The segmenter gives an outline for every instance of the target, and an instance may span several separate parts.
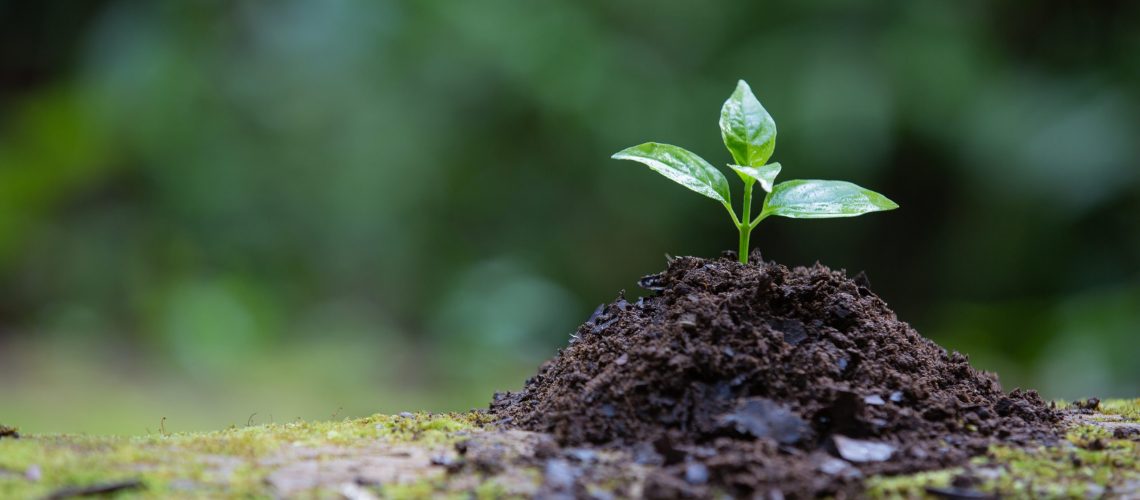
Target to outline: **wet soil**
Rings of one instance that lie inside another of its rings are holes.
[[[1059,415],[1033,391],[1003,391],[995,375],[973,369],[965,355],[942,348],[899,320],[861,274],[852,278],[823,266],[790,268],[764,261],[754,252],[750,264],[739,264],[731,254],[715,260],[686,257],[671,260],[665,273],[645,277],[639,284],[654,294],[632,302],[622,297],[600,308],[574,333],[569,345],[542,366],[521,391],[497,394],[489,409],[508,427],[550,434],[559,447],[621,450],[635,462],[651,468],[641,493],[651,497],[700,497],[719,493],[771,496],[857,495],[867,474],[911,472],[960,464],[995,443],[1049,442],[1059,437]]]

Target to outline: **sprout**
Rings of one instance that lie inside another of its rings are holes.
[[[728,182],[722,172],[694,153],[677,146],[651,142],[628,148],[614,154],[612,158],[637,161],[691,190],[718,201],[726,208],[739,232],[739,258],[741,263],[747,263],[750,234],[760,221],[772,215],[793,218],[825,218],[848,217],[898,208],[897,204],[880,194],[845,181],[823,180],[793,180],[775,184],[775,179],[782,169],[779,163],[766,163],[774,151],[776,135],[775,122],[753,94],[747,83],[741,80],[733,93],[723,105],[719,124],[724,143],[735,161],[728,165],[744,182],[742,214],[739,218],[732,206]],[[756,182],[767,193],[756,217],[752,218],[752,192]]]

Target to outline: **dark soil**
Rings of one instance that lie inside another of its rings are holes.
[[[19,434],[16,428],[7,426],[0,424],[0,438],[19,438]]]
[[[639,285],[657,293],[631,303],[623,297],[598,309],[578,330],[567,347],[545,363],[520,392],[497,394],[490,410],[513,428],[550,433],[561,446],[625,449],[640,462],[654,467],[642,493],[650,497],[707,496],[718,490],[737,495],[803,496],[859,494],[862,478],[868,474],[909,472],[958,464],[996,442],[1017,443],[1052,440],[1057,436],[1059,416],[1034,391],[1003,393],[995,375],[973,369],[965,355],[947,351],[902,322],[870,288],[862,273],[854,279],[820,265],[791,269],[762,259],[754,252],[750,265],[739,264],[731,255],[715,260],[686,257],[671,260],[665,273],[644,278]]]

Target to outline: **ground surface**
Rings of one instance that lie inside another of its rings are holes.
[[[972,368],[966,356],[943,349],[900,320],[871,289],[868,279],[821,266],[788,268],[753,255],[747,265],[728,255],[719,259],[675,258],[665,271],[639,283],[655,294],[631,303],[623,297],[600,307],[577,331],[567,347],[549,359],[519,392],[497,394],[486,413],[381,415],[338,422],[305,422],[236,427],[209,434],[156,434],[130,439],[65,436],[21,436],[13,429],[0,429],[0,497],[63,497],[103,493],[163,497],[378,497],[703,498],[914,497],[926,495],[973,499],[991,494],[1140,497],[1138,401],[1088,402],[1073,406],[1046,403],[1033,391],[1004,392],[995,375]]]
[[[104,491],[127,497],[170,498],[187,497],[424,498],[445,496],[489,498],[518,497],[564,493],[602,498],[646,495],[645,480],[654,468],[611,450],[559,447],[549,435],[496,428],[485,413],[379,415],[335,422],[299,422],[251,426],[197,434],[158,434],[133,438],[50,435],[18,435],[0,430],[0,498],[59,498]],[[866,495],[877,498],[961,495],[954,498],[984,498],[988,495],[1059,497],[1140,497],[1140,403],[1139,399],[1106,401],[1093,411],[1062,404],[1068,430],[1065,440],[1051,447],[994,446],[964,466],[904,476],[871,476],[860,478]],[[693,470],[687,479],[699,483],[700,470]]]

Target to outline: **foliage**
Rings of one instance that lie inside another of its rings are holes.
[[[886,194],[908,210],[855,223],[763,224],[764,256],[792,265],[815,261],[867,272],[878,293],[925,334],[1001,375],[1004,386],[1035,387],[1047,396],[1075,398],[1133,394],[1139,380],[1140,214],[1140,58],[1140,2],[1071,2],[1045,9],[1036,2],[650,2],[371,0],[328,2],[151,2],[103,0],[60,9],[56,2],[0,2],[0,361],[6,420],[29,432],[64,431],[135,433],[168,414],[178,429],[207,429],[244,421],[249,414],[315,418],[343,405],[345,416],[409,408],[466,409],[531,373],[599,301],[661,265],[659,252],[619,252],[648,245],[687,254],[712,254],[730,237],[714,205],[658,182],[637,183],[638,170],[616,168],[596,155],[653,138],[710,156],[720,145],[706,118],[738,77],[753,83],[779,125],[779,157],[797,177],[852,180]],[[652,218],[627,209],[652,205]],[[331,354],[349,349],[348,362]]]
[[[726,208],[739,232],[739,261],[747,264],[750,232],[764,219],[772,215],[793,218],[825,218],[850,217],[872,212],[896,209],[898,205],[882,195],[845,181],[823,180],[795,180],[774,184],[775,177],[783,170],[779,163],[765,164],[774,152],[777,132],[775,123],[744,80],[740,80],[735,90],[723,105],[719,122],[723,141],[736,163],[727,165],[744,181],[742,212],[739,218],[732,207],[728,183],[722,173],[696,154],[677,146],[651,142],[628,148],[614,154],[612,158],[637,161],[691,190],[718,201]],[[753,188],[757,182],[766,193],[757,217],[753,220],[751,205]]]

